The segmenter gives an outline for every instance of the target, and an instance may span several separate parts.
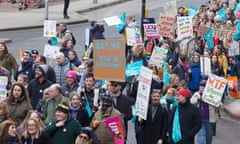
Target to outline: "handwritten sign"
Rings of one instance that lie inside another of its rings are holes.
[[[236,32],[236,27],[232,27],[223,25],[214,25],[212,26],[211,27],[213,31],[213,37],[224,38],[231,34],[237,33]],[[199,27],[199,31],[198,35],[202,37],[204,37],[205,33],[209,30],[207,29],[211,26],[206,25],[200,25]]]
[[[164,10],[165,14],[175,16],[177,15],[176,1],[172,1],[167,3],[164,5]]]
[[[53,46],[48,44],[46,44],[44,48],[44,52],[43,55],[48,58],[56,59],[56,55],[60,50],[61,49],[57,46]]]
[[[113,39],[110,39],[106,40],[94,40],[93,47],[94,68],[94,75],[96,78],[97,79],[101,80],[120,81],[125,81],[125,64],[126,66],[125,54],[124,47],[125,49],[124,42],[121,40]]]
[[[174,32],[173,25],[174,27],[175,18],[174,16],[170,16],[161,14],[160,15],[158,26],[158,29],[161,36],[168,37],[172,37],[174,36]]]
[[[177,17],[177,33],[178,39],[182,39],[186,37],[190,37],[188,36],[192,37],[193,35],[193,28],[192,21],[192,17],[188,16],[184,16],[186,17]]]
[[[46,37],[52,37],[56,36],[56,21],[50,20],[44,20],[44,31],[43,36]]]
[[[132,46],[136,45],[134,44],[138,44],[142,43],[142,39],[140,29],[140,27],[138,23],[130,23],[126,29],[127,41],[127,45]]]
[[[149,39],[159,39],[160,38],[160,34],[158,33],[156,28],[156,24],[144,24],[144,30],[146,34],[146,38]]]
[[[151,85],[152,79],[152,70],[149,69],[145,67],[143,67],[142,66],[141,71],[139,78],[139,82],[137,94],[136,105],[136,115],[140,117],[145,120],[146,120],[147,117],[148,105],[150,94]]]
[[[8,83],[8,77],[6,76],[0,76],[0,101],[4,100],[5,99],[7,95],[7,91],[6,87]]]
[[[123,125],[120,118],[117,116],[113,117],[111,117],[104,120],[104,122],[108,128],[112,133],[113,134],[114,142],[116,144],[124,144],[124,132]]]
[[[227,80],[222,77],[221,77],[214,75],[210,74],[208,79],[207,82],[206,86],[203,93],[202,100],[207,103],[217,107],[221,102],[221,101],[223,94],[224,91],[227,83]]]
[[[130,64],[127,64],[126,69],[126,77],[137,75],[141,74],[140,73],[141,68],[143,65],[143,60],[139,60],[139,61],[134,62]]]
[[[157,66],[157,67],[161,67],[163,65],[164,59],[165,58],[166,58],[168,51],[167,49],[162,48],[158,47],[154,47],[150,60],[149,59],[149,64],[153,64]]]

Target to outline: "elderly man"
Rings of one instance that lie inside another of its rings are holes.
[[[54,67],[54,69],[53,67],[56,77],[56,82],[61,85],[64,85],[66,82],[66,73],[70,70],[72,70],[73,66],[71,64],[68,60],[68,59],[65,58],[63,53],[59,52],[56,56],[56,63],[57,63]]]
[[[81,131],[81,124],[77,121],[73,119],[69,113],[69,110],[68,103],[63,102],[59,104],[58,104],[56,109],[55,110],[55,115],[56,121],[54,121],[46,127],[45,131],[48,133],[51,138],[53,144],[75,144],[75,140],[80,133]]]
[[[69,99],[63,96],[62,93],[62,89],[60,85],[58,84],[52,84],[49,88],[48,94],[49,92],[50,97],[47,101],[44,108],[44,112],[43,112],[45,120],[45,124],[48,124],[54,120],[55,120],[54,114],[55,108],[56,106],[64,101],[70,102],[69,101]]]

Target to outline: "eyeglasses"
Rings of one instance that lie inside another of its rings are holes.
[[[88,140],[88,136],[80,135],[80,139]]]

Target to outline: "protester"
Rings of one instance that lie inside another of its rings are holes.
[[[94,130],[98,138],[100,139],[101,143],[106,144],[114,144],[113,135],[112,131],[111,133],[110,131],[104,122],[105,119],[115,116],[118,116],[121,120],[121,122],[120,122],[123,127],[123,131],[125,129],[124,127],[122,115],[121,114],[118,110],[113,107],[113,101],[111,96],[106,94],[103,94],[101,97],[101,103],[100,101],[101,107],[102,108],[98,110],[95,114],[92,120],[90,125]]]
[[[78,57],[76,52],[73,50],[69,50],[68,53],[68,58],[70,62],[70,63],[74,65],[74,67],[79,67],[77,66],[81,65],[81,63]]]
[[[19,74],[17,78],[17,82],[18,82],[24,85],[25,88],[29,87],[28,86],[28,79],[26,75],[24,74]]]
[[[61,84],[59,85],[64,85],[66,82],[66,76],[65,76],[68,71],[73,69],[73,67],[67,58],[65,58],[63,53],[60,52],[56,54],[56,60],[57,64],[53,67],[55,68],[53,68],[56,76],[56,83]]]
[[[130,97],[126,96],[121,92],[122,86],[123,84],[120,82],[115,81],[111,81],[110,84],[110,90],[109,92],[113,99],[113,103],[115,108],[123,115],[125,131],[126,132],[125,139],[126,140],[127,140],[128,126],[128,122],[132,117],[132,111],[131,106],[134,104],[134,100],[130,99]]]
[[[31,56],[34,62],[39,54],[38,50],[34,49],[32,50],[31,51],[32,56]]]
[[[48,80],[53,82],[54,83],[56,82],[56,78],[55,73],[53,69],[50,65],[47,65],[47,61],[46,57],[42,55],[38,55],[35,60],[34,63],[35,61],[34,65],[33,69],[34,69],[32,73],[32,79],[35,78],[35,70],[38,65],[43,65],[41,66],[46,67],[46,77],[44,77]]]
[[[61,47],[65,41],[69,40],[73,40],[73,37],[71,31],[67,28],[67,24],[63,23],[60,23],[58,26],[59,32],[57,34],[58,45]]]
[[[23,53],[23,59],[20,64],[16,69],[14,74],[14,78],[16,81],[19,74],[24,74],[28,76],[28,80],[32,79],[31,78],[32,72],[33,61],[31,57],[31,51],[27,50],[26,49]]]
[[[58,104],[56,109],[55,110],[55,119],[57,120],[52,121],[45,129],[45,130],[50,137],[53,144],[75,144],[75,141],[78,135],[80,134],[81,130],[81,124],[77,121],[72,118],[69,112],[69,110],[68,103],[64,101],[62,103]]]
[[[12,54],[8,52],[8,49],[5,43],[1,42],[0,43],[0,66],[6,68],[9,72],[9,74],[10,78],[9,76],[10,80],[13,73],[17,67],[17,64],[16,60]]]
[[[10,120],[8,107],[6,102],[0,102],[0,124],[6,120]]]
[[[62,88],[63,94],[65,97],[69,97],[69,94],[74,91],[78,91],[77,90],[79,86],[77,82],[77,73],[74,71],[71,70],[67,72],[66,75],[66,82],[63,86]]]
[[[201,123],[202,121],[200,113],[198,108],[192,104],[190,103],[190,99],[191,95],[190,91],[186,89],[181,89],[177,91],[176,100],[178,101],[178,105],[174,111],[174,114],[171,125],[171,129],[170,135],[171,133],[172,142],[175,143],[194,144],[194,137],[198,132],[201,128]],[[180,138],[179,136],[180,134]]]
[[[91,26],[90,29],[90,41],[89,39],[90,43],[94,41],[92,40],[101,39],[105,39],[104,35],[103,34],[105,30],[104,27],[104,25],[100,23],[98,23],[95,21],[91,21],[90,26]]]
[[[21,144],[21,142],[19,136],[16,131],[16,123],[14,121],[10,120],[8,120],[4,121],[2,124],[1,122],[0,129],[0,143],[3,144]]]
[[[36,110],[41,113],[45,112],[44,111],[44,109],[46,102],[50,97],[49,92],[49,88],[46,88],[45,90],[44,88],[43,95],[42,99],[39,100],[37,106],[36,105]]]
[[[160,90],[153,90],[153,91],[151,94],[151,103],[148,107],[147,119],[145,120],[138,118],[138,121],[142,126],[143,127],[141,131],[142,132],[141,143],[144,144],[163,144],[167,142],[167,137],[168,117],[167,111],[160,105],[160,96],[161,98]]]
[[[191,102],[199,108],[202,120],[202,127],[199,132],[197,136],[197,140],[199,144],[202,143],[210,144],[212,143],[212,139],[215,134],[216,130],[215,131],[216,126],[217,116],[217,109],[211,105],[203,101],[202,98],[203,92],[206,85],[206,80],[202,80],[199,87],[199,91],[196,92],[191,98]]]
[[[74,45],[72,40],[70,39],[69,39],[65,41],[64,42],[61,47],[60,50],[60,52],[64,53],[64,55],[67,59],[68,57],[68,53],[70,50],[74,50]]]
[[[47,65],[38,65],[35,70],[35,78],[30,81],[28,85],[28,90],[31,102],[33,109],[37,109],[36,108],[38,101],[42,99],[43,95],[43,93],[44,89],[48,88],[52,83],[52,82],[46,79]]]
[[[76,139],[76,140],[75,144],[101,144],[100,140],[98,138],[92,128],[88,127],[83,127],[80,134]]]
[[[8,97],[4,100],[7,104],[10,116],[11,117],[16,121],[17,126],[23,121],[29,110],[33,109],[32,108],[30,100],[29,95],[26,88],[20,83],[14,83],[11,88],[9,93],[9,97]]]
[[[25,124],[23,124],[22,130],[23,128],[22,133],[21,142],[25,144],[33,144],[31,143],[38,144],[52,144],[49,135],[45,132],[38,119],[32,118],[31,118],[26,121],[25,120]]]
[[[69,99],[63,96],[62,93],[62,89],[60,85],[58,84],[52,84],[49,88],[48,94],[49,92],[50,97],[47,101],[45,105],[43,114],[45,119],[45,124],[49,124],[50,122],[54,121],[55,117],[54,118],[55,110],[56,105],[57,105],[63,102],[63,101],[67,101],[68,103]]]
[[[82,106],[81,101],[80,95],[76,92],[71,92],[69,98],[70,96],[70,103],[69,107],[70,113],[73,118],[74,119],[80,122],[80,124],[84,127],[89,126],[90,124],[90,118],[89,118],[87,110]]]

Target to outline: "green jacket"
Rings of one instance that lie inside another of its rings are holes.
[[[72,118],[70,114],[68,119],[63,127],[56,127],[57,120],[49,124],[45,129],[45,130],[49,135],[51,139],[53,144],[75,144],[75,141],[78,135],[80,134],[81,130],[81,124],[77,121]]]
[[[53,101],[55,100],[51,98],[47,100],[46,104],[45,105],[43,113],[44,114],[45,122],[44,120],[45,124],[49,124],[51,122],[55,120],[55,110],[58,105],[59,104],[63,102],[64,101],[70,102],[68,101],[70,100],[66,97],[62,96],[61,98],[56,101]]]

